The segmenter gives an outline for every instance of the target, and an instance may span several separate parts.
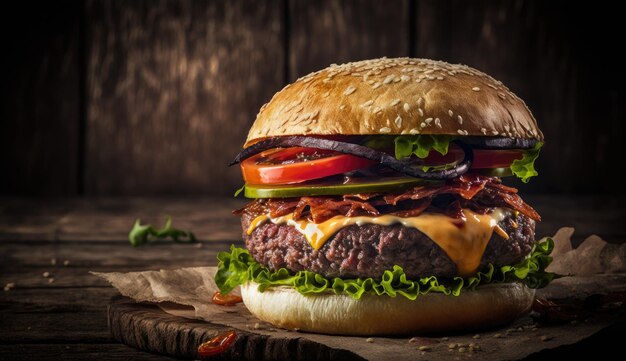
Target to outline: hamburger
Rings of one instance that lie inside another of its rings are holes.
[[[533,166],[545,139],[527,105],[502,83],[471,67],[424,59],[384,58],[331,66],[305,76],[281,89],[259,112],[241,152],[231,164],[240,164],[245,184],[240,191],[252,201],[234,213],[240,217],[246,249],[235,247],[218,255],[218,269],[215,280],[222,293],[229,293],[239,285],[244,303],[253,315],[278,327],[330,334],[359,335],[403,334],[478,329],[507,324],[529,311],[534,298],[534,289],[545,286],[555,276],[545,271],[553,244],[551,240],[536,241],[534,230],[541,216],[519,196],[516,189],[503,184],[502,178],[519,177],[525,182],[537,174]]]

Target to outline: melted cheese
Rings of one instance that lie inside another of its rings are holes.
[[[425,213],[415,217],[401,217],[390,215],[371,217],[362,216],[356,217],[336,216],[324,222],[318,224],[302,220],[296,221],[291,214],[282,217],[272,218],[268,215],[262,215],[255,218],[251,223],[247,231],[249,235],[260,225],[268,220],[275,224],[286,224],[292,226],[304,236],[314,249],[319,250],[329,238],[342,228],[352,225],[376,224],[386,226],[394,224],[401,224],[406,227],[415,228],[429,237],[444,251],[457,266],[458,275],[469,276],[475,274],[480,264],[480,260],[495,229],[498,234],[503,233],[508,236],[497,224],[509,215],[508,210],[498,208],[490,214],[482,215],[475,213],[468,209],[462,209],[466,222],[440,214]]]

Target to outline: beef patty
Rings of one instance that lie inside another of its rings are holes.
[[[246,246],[255,260],[272,270],[284,268],[294,272],[308,270],[329,277],[338,277],[347,278],[364,277],[380,278],[383,272],[390,269],[395,265],[401,266],[408,277],[414,279],[427,276],[450,277],[457,275],[456,266],[443,250],[427,236],[415,228],[405,227],[399,224],[387,226],[373,224],[355,225],[342,228],[318,250],[313,249],[303,235],[292,226],[275,224],[267,222],[259,226],[249,236],[246,232],[254,216],[247,214],[242,214],[243,237]],[[490,262],[495,266],[511,265],[521,261],[530,253],[535,240],[534,233],[535,223],[532,219],[520,214],[513,220],[510,216],[498,224],[510,236],[507,241],[494,232],[481,259],[480,269],[484,269]]]

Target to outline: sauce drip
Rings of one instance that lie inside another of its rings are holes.
[[[206,357],[211,357],[222,353],[232,346],[237,337],[235,330],[230,330],[219,334],[210,340],[203,343],[198,347],[198,355],[203,358]]]
[[[241,297],[233,294],[223,294],[219,291],[218,291],[216,292],[215,292],[212,298],[212,302],[215,304],[225,306],[234,306],[234,305],[243,301]]]

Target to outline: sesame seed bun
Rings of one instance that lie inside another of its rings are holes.
[[[331,66],[322,70],[304,76],[275,94],[271,101],[262,107],[247,137],[245,147],[269,137],[293,135],[373,135],[434,134],[464,136],[510,137],[543,140],[543,135],[530,111],[524,102],[499,81],[471,67],[426,59],[398,58],[383,58]]]
[[[249,282],[241,286],[242,297],[246,306],[251,313],[260,319],[280,327],[305,331],[332,334],[370,336],[368,335],[417,334],[456,330],[484,329],[508,324],[528,312],[533,302],[535,291],[519,283],[490,284],[462,292],[458,297],[435,293],[420,295],[416,301],[409,300],[402,296],[393,297],[364,294],[360,300],[356,300],[346,295],[337,295],[330,291],[309,296],[303,295],[289,287],[273,287],[259,293],[257,283]]]

